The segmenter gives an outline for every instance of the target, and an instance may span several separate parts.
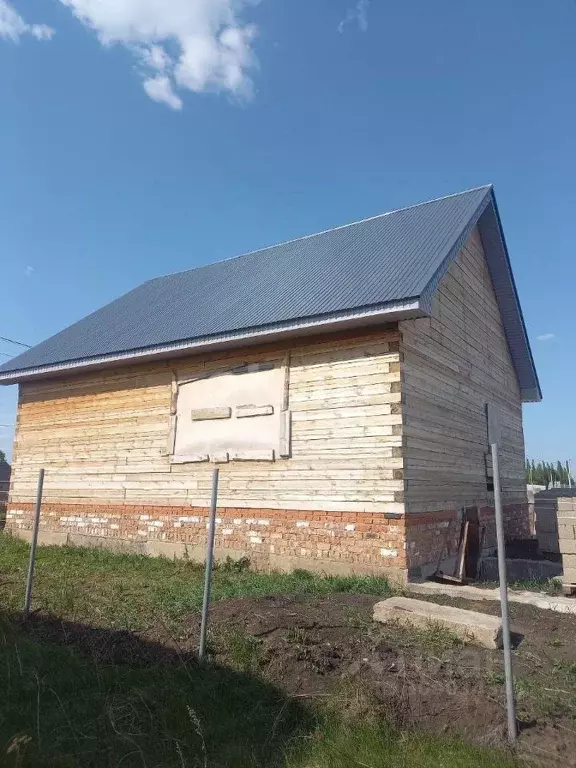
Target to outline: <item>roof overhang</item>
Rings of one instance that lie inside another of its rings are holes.
[[[438,269],[420,296],[420,307],[425,314],[430,314],[432,310],[432,301],[439,283],[470,236],[474,227],[478,227],[494,290],[499,307],[510,354],[517,376],[523,402],[539,402],[543,398],[519,300],[493,188],[489,187],[487,194]]]
[[[180,341],[167,344],[96,357],[80,359],[15,371],[0,373],[0,384],[6,385],[24,382],[36,379],[63,377],[71,374],[114,367],[119,364],[130,364],[188,356],[214,350],[253,346],[293,338],[304,337],[318,333],[357,329],[408,319],[427,316],[418,298],[414,298],[313,318],[305,318],[272,326],[239,330],[215,336]]]

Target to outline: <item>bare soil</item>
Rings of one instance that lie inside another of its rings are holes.
[[[372,611],[377,598],[364,595],[341,594],[322,597],[281,596],[223,601],[214,606],[211,617],[214,656],[219,662],[236,664],[243,659],[258,666],[262,674],[290,694],[305,697],[323,697],[328,694],[349,698],[350,714],[359,715],[362,707],[377,707],[385,717],[401,727],[421,727],[436,733],[452,732],[482,745],[501,746],[507,740],[502,653],[460,643],[446,631],[418,632],[372,623]],[[520,753],[543,765],[576,766],[576,618],[526,606],[512,605],[512,628],[523,637],[513,655],[518,688],[518,709],[522,722]],[[457,600],[434,600],[497,615],[500,605]],[[252,638],[253,657],[238,651],[238,637]],[[191,619],[191,638],[197,638],[197,620]]]

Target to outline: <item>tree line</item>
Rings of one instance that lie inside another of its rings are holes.
[[[556,485],[565,486],[571,486],[575,485],[574,479],[568,460],[563,464],[559,459],[556,463],[539,461],[537,464],[534,459],[526,459],[526,482],[529,484],[540,485],[544,486],[548,489]]]

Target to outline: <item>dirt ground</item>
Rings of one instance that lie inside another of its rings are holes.
[[[211,617],[214,656],[220,662],[259,668],[261,673],[289,693],[304,697],[346,696],[353,715],[361,714],[362,707],[378,707],[384,716],[402,727],[419,727],[435,732],[455,732],[472,741],[487,745],[502,745],[506,740],[506,719],[501,652],[459,644],[451,634],[440,631],[421,632],[375,624],[371,619],[375,597],[343,594],[316,598],[288,596],[223,601],[214,606]],[[576,766],[576,618],[520,605],[512,605],[512,629],[523,637],[514,653],[518,693],[518,713],[522,720],[521,754],[543,765]],[[496,614],[499,604],[445,599],[445,604]],[[191,638],[197,638],[197,619],[191,619]]]
[[[261,675],[294,697],[326,703],[338,699],[338,709],[356,717],[377,712],[402,728],[421,727],[436,733],[456,733],[475,743],[500,747],[505,743],[506,721],[501,652],[460,644],[453,635],[439,629],[419,631],[372,623],[372,608],[379,598],[366,595],[334,594],[322,597],[286,595],[222,600],[212,606],[210,617],[210,653],[217,662]],[[513,631],[524,636],[513,654],[518,696],[518,713],[522,723],[519,753],[529,764],[551,766],[576,766],[576,618],[512,603],[511,608]],[[139,659],[144,664],[158,661],[164,647],[170,657],[194,661],[200,616],[194,615],[179,623],[178,633],[157,625],[138,635],[154,649],[153,657]],[[134,664],[134,636],[127,632],[103,635],[101,644],[91,639],[92,652],[117,664],[129,659]],[[437,598],[433,601],[494,614],[499,611],[499,604]],[[59,632],[57,624],[42,623],[36,629],[48,634]]]

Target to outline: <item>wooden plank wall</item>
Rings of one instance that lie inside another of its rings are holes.
[[[286,349],[264,348],[136,366],[71,378],[22,385],[17,419],[11,503],[33,501],[39,467],[46,467],[45,500],[71,503],[208,505],[212,466],[205,464],[172,465],[166,449],[170,420],[171,383],[174,371],[179,379],[204,371],[259,361],[284,359]],[[232,507],[353,511],[403,512],[402,481],[399,339],[397,330],[382,330],[354,338],[330,337],[292,347],[289,383],[289,406],[292,412],[292,458],[273,462],[233,462],[222,466],[219,505]]]
[[[485,471],[485,454],[487,450],[486,401],[498,407],[503,422],[503,441],[501,456],[503,496],[506,503],[526,500],[521,397],[516,375],[510,356],[479,233],[476,229],[442,280],[434,299],[432,317],[400,322],[403,377],[404,448],[406,491],[406,511],[416,513],[457,509],[465,505],[492,504],[492,495],[487,491]]]

